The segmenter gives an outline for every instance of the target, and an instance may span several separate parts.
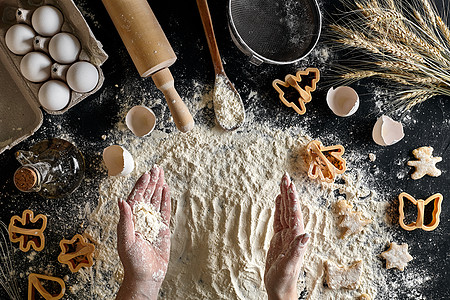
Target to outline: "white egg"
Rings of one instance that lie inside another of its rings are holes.
[[[384,146],[388,146],[396,143],[401,140],[404,136],[403,125],[399,122],[395,121],[388,116],[382,115],[377,121],[374,126],[372,134],[373,140],[379,145]]]
[[[134,167],[134,162],[133,158],[129,152],[124,148],[118,145],[113,145],[104,149],[103,154],[103,159],[108,170],[108,176],[125,176],[129,174],[133,171]]]
[[[33,12],[31,21],[33,27],[35,31],[41,35],[46,36],[50,36],[54,35],[60,31],[63,23],[63,15],[58,9],[53,6],[47,5],[38,8]]]
[[[99,79],[99,74],[97,68],[93,64],[84,61],[80,61],[75,63],[71,65],[67,72],[66,76],[67,82],[70,88],[75,91],[81,93],[86,93],[91,91],[97,86]]]
[[[57,62],[64,64],[71,64],[77,60],[81,50],[81,46],[79,40],[73,35],[69,33],[64,32],[56,34],[52,37],[49,43],[49,53],[52,58]]]
[[[135,106],[131,109],[130,109],[126,116],[126,125],[136,136],[141,137],[145,136],[151,133],[155,127],[156,122],[156,118],[154,112],[150,108],[143,106]]]
[[[48,56],[43,53],[39,52],[30,52],[23,57],[20,63],[20,69],[23,76],[30,81],[35,82],[42,82],[46,80],[50,77],[51,72],[51,68],[52,62]]]
[[[61,110],[69,104],[71,96],[71,92],[69,88],[66,84],[61,81],[55,80],[51,80],[44,83],[39,90],[38,96],[40,104],[47,110],[56,111]]]
[[[11,52],[18,55],[23,55],[33,50],[33,40],[36,34],[34,30],[30,26],[23,24],[17,24],[10,27],[6,33],[5,37],[5,41],[6,45]]]
[[[346,86],[340,86],[335,89],[333,87],[329,89],[326,97],[327,103],[329,107],[337,116],[344,117],[350,116],[356,112],[359,107],[359,96],[353,88]]]

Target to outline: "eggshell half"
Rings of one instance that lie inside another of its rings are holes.
[[[104,149],[103,154],[103,159],[108,170],[108,176],[125,176],[129,174],[133,171],[134,167],[134,162],[133,158],[129,152],[124,148],[118,145],[113,145]]]
[[[155,127],[156,119],[155,115],[151,109],[147,107],[143,106],[136,106],[129,110],[126,116],[126,125],[136,136],[141,137],[145,136],[151,133]]]
[[[335,89],[333,87],[329,89],[326,97],[327,103],[329,107],[337,116],[344,117],[350,116],[356,112],[359,107],[359,96],[353,88],[346,86],[341,86]]]
[[[399,122],[395,121],[388,116],[382,115],[377,121],[374,126],[372,134],[373,139],[378,145],[385,146],[393,145],[399,141],[404,137],[403,125]]]

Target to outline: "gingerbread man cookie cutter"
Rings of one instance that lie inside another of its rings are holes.
[[[408,231],[411,231],[419,228],[428,231],[432,231],[439,225],[440,219],[441,205],[443,198],[442,194],[437,193],[429,197],[425,200],[421,199],[417,200],[412,196],[407,193],[403,192],[399,195],[399,223],[402,228]],[[404,199],[411,201],[417,208],[418,213],[416,221],[409,224],[404,223],[405,218],[404,207],[405,206]],[[432,221],[427,225],[424,224],[424,220],[425,206],[431,202],[434,201],[434,206],[432,214]]]
[[[39,274],[31,273],[28,278],[28,300],[31,300],[43,298],[47,300],[57,300],[63,297],[65,293],[65,289],[66,289],[64,281],[60,278],[44,275]],[[41,281],[43,280],[54,282],[58,284],[60,288],[60,292],[49,292],[44,286]],[[36,291],[41,297],[39,298],[36,297]]]
[[[33,211],[29,210],[24,210],[22,216],[13,216],[8,227],[9,237],[12,243],[20,242],[19,247],[23,252],[29,251],[31,247],[36,251],[42,251],[45,245],[45,238],[43,233],[46,228],[47,224],[47,218],[45,215],[39,214],[35,217]]]
[[[298,114],[302,115],[306,112],[306,108],[305,104],[310,102],[312,99],[311,92],[315,91],[317,83],[320,79],[320,71],[316,68],[308,68],[304,71],[300,70],[298,71],[295,76],[291,74],[286,75],[284,81],[276,79],[272,82],[272,85],[277,92],[279,93],[279,97],[283,104],[295,110]],[[292,87],[298,92],[300,97],[298,98],[299,106],[292,102],[289,102],[285,97],[285,92],[279,87],[281,86],[287,88]],[[311,86],[307,86],[303,89],[298,83],[302,81],[302,76],[307,76],[311,74],[314,75],[311,81]]]
[[[77,234],[70,240],[64,239],[60,241],[60,247],[62,251],[58,257],[58,261],[63,264],[67,264],[72,273],[78,272],[82,267],[91,267],[93,264],[93,255],[95,250],[95,246],[93,244],[86,242],[85,238],[79,234]]]
[[[323,145],[320,141],[312,140],[306,147],[307,154],[309,167],[308,172],[308,176],[313,179],[319,178],[322,182],[323,181],[330,183],[334,182],[336,175],[344,173],[346,169],[346,161],[342,156],[345,151],[344,147],[341,145],[337,145],[325,147]]]

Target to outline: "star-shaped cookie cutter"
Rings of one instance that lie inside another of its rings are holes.
[[[28,280],[28,300],[41,299],[36,297],[36,292],[38,292],[40,296],[47,300],[57,300],[63,297],[65,293],[65,284],[63,280],[59,278],[45,275],[30,273]],[[42,284],[41,280],[52,281],[57,283],[60,287],[59,293],[50,293]]]
[[[425,201],[421,199],[417,200],[412,196],[407,193],[403,192],[399,196],[399,223],[402,228],[408,231],[411,231],[419,228],[427,231],[431,231],[435,229],[439,225],[440,219],[441,205],[443,198],[442,194],[437,193],[427,198]],[[404,223],[405,216],[404,211],[404,200],[405,198],[413,203],[417,208],[418,212],[416,221],[409,224]],[[424,224],[424,218],[425,206],[429,204],[429,203],[434,201],[434,206],[432,214],[432,221],[427,225]]]
[[[20,242],[19,247],[23,252],[29,251],[31,247],[36,251],[42,251],[45,245],[45,238],[43,233],[46,228],[47,224],[47,218],[45,215],[39,214],[35,217],[33,211],[29,210],[25,210],[22,214],[22,217],[18,216],[13,216],[8,227],[9,237],[12,243]]]
[[[320,141],[312,140],[306,147],[307,154],[309,167],[308,172],[308,176],[313,179],[319,178],[322,182],[323,181],[330,183],[334,182],[336,175],[344,173],[346,169],[346,161],[342,156],[345,151],[344,147],[341,145],[337,145],[325,147],[323,145]]]
[[[275,79],[272,83],[272,85],[279,95],[280,100],[288,107],[293,108],[298,114],[302,115],[306,112],[306,108],[305,104],[312,100],[311,92],[315,91],[317,83],[320,79],[320,71],[316,68],[308,68],[304,71],[300,70],[298,71],[295,76],[291,74],[286,75],[284,81],[279,79]],[[285,98],[285,94],[280,87],[280,85],[286,88],[292,87],[298,92],[300,97],[298,98],[299,106],[292,102],[290,102]],[[311,82],[311,86],[305,86],[304,90],[298,83],[302,81],[302,76],[306,76],[312,73],[315,74]]]
[[[77,234],[70,240],[64,239],[60,241],[60,247],[62,252],[58,255],[58,261],[63,264],[67,264],[72,273],[78,272],[82,267],[91,267],[93,264],[93,255],[95,250],[95,246],[93,244],[86,242],[85,238],[79,234]]]

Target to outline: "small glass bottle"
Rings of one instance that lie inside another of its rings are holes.
[[[81,183],[84,177],[85,165],[82,153],[71,143],[62,139],[54,138],[41,141],[31,147],[30,151],[22,151],[20,150],[16,152],[16,159],[23,165],[14,173],[14,184],[20,191],[27,192],[37,192],[42,196],[48,198],[62,198],[72,193]]]

